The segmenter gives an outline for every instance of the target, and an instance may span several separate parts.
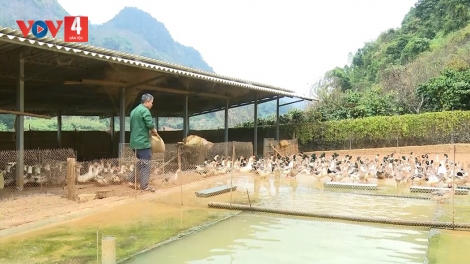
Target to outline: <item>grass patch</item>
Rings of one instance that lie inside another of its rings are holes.
[[[430,238],[429,245],[428,256],[429,264],[439,264],[443,263],[456,264],[465,264],[469,263],[467,251],[470,246],[470,232],[466,231],[460,231],[440,230],[434,235]]]
[[[15,238],[0,240],[0,263],[95,263],[97,258],[97,227],[90,224],[90,227],[77,224],[65,224],[60,226],[52,227],[38,234]],[[99,241],[104,236],[111,235],[116,237],[116,252],[118,260],[128,257],[193,227],[219,219],[223,215],[202,209],[187,209],[183,211],[162,213],[156,217],[146,217],[133,221],[99,227]],[[98,246],[100,259],[101,257],[101,245]]]

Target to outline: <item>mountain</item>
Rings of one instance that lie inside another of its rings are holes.
[[[164,24],[160,22],[149,14],[137,8],[126,7],[108,22],[101,25],[93,25],[89,20],[89,44],[110,49],[137,54],[210,72],[214,72],[198,51],[192,47],[188,47],[174,40]],[[69,15],[56,0],[1,0],[0,23],[3,27],[19,28],[15,20],[42,20],[46,18],[53,20],[61,19],[65,16]],[[224,126],[224,111],[191,117],[191,129],[212,129]],[[230,110],[230,127],[253,119],[253,106],[244,106]],[[259,105],[258,111],[259,117],[265,118],[276,113],[275,106],[277,102],[273,101]],[[0,115],[0,130],[12,129],[13,120],[11,116],[5,115]],[[160,125],[176,128],[182,126],[182,120],[174,118],[160,120]],[[291,109],[305,107],[305,103],[297,103],[281,107],[280,113],[285,114]],[[291,102],[296,99],[282,98],[281,103]],[[56,37],[63,38],[63,26]],[[39,125],[43,128],[47,126]]]
[[[64,16],[69,15],[56,0],[1,0],[0,17],[0,24],[4,27],[19,28],[15,20],[42,20],[46,18],[52,20],[63,19]],[[63,32],[59,34],[63,36]]]
[[[93,26],[93,30],[90,31],[91,37],[90,44],[115,50],[118,50],[153,58],[210,72],[214,72],[212,68],[204,61],[200,53],[192,47],[188,47],[181,44],[173,39],[163,23],[160,22],[147,13],[137,8],[131,7],[125,7],[112,19],[103,25]]]
[[[205,62],[200,53],[192,47],[185,46],[173,39],[163,23],[160,22],[147,13],[139,9],[131,7],[126,7],[119,12],[115,17],[106,23],[101,25],[89,25],[89,44],[97,46],[140,55],[210,72],[214,72],[207,62]],[[4,0],[5,2],[0,11],[0,25],[6,27],[19,28],[15,20],[25,20],[29,19],[40,20],[47,18],[52,20],[61,19],[65,16],[69,15],[60,5],[56,0]],[[63,26],[56,37],[63,38]]]

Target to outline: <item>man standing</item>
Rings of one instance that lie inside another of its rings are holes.
[[[153,105],[153,96],[149,94],[144,94],[141,99],[141,103],[130,112],[130,146],[136,153],[136,155],[139,160],[137,167],[139,176],[140,188],[142,190],[154,192],[155,190],[148,185],[150,175],[151,159],[152,155],[149,131],[153,135],[158,135],[149,109],[151,109]],[[134,186],[134,183],[129,183],[129,185]],[[134,176],[131,180],[135,181]]]

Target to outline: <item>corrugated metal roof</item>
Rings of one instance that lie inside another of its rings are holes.
[[[220,75],[183,66],[141,56],[83,44],[77,43],[64,42],[60,39],[47,37],[48,38],[37,39],[31,34],[24,38],[22,32],[16,29],[5,28],[0,25],[0,41],[2,41],[39,48],[52,50],[64,53],[71,53],[87,57],[91,57],[97,59],[111,61],[117,63],[164,72],[225,84],[255,90],[291,97],[299,98],[312,101],[317,99],[297,94],[294,91],[273,86]]]

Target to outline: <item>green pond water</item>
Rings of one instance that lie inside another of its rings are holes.
[[[192,235],[138,255],[124,262],[126,264],[137,263],[141,264],[152,263],[178,264],[221,263],[241,264],[254,263],[297,263],[334,264],[342,263],[353,264],[386,263],[426,263],[429,230],[424,228],[405,227],[373,224],[364,224],[336,221],[324,221],[313,219],[297,218],[274,215],[243,213]]]

